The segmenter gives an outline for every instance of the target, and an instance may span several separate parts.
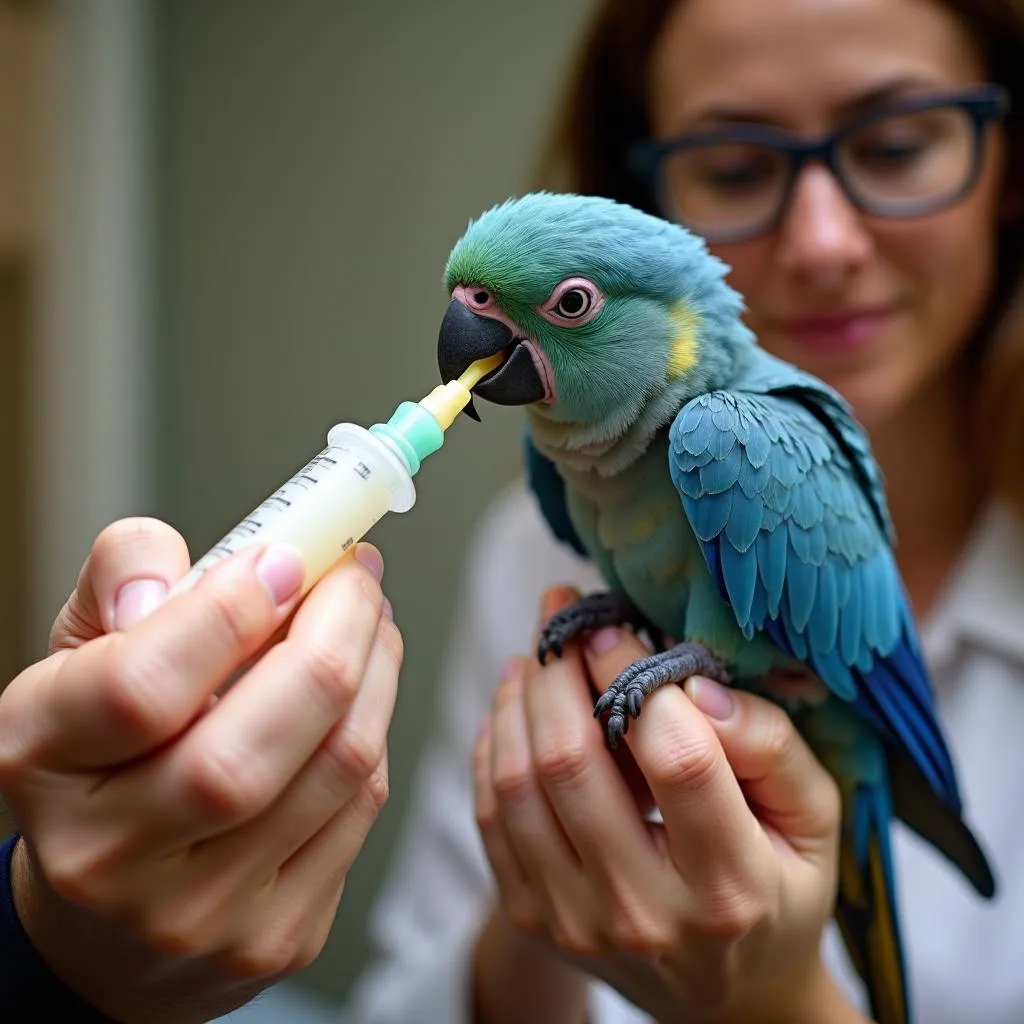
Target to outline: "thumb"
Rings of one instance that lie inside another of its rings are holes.
[[[170,526],[156,519],[138,517],[119,520],[106,527],[96,539],[78,577],[76,587],[56,618],[49,637],[49,652],[78,647],[100,635],[126,629],[142,619],[162,603],[169,589],[190,567],[189,553],[183,538]]]
[[[831,850],[837,840],[840,817],[840,799],[838,785],[811,750],[788,715],[777,705],[759,696],[726,687],[703,677],[691,677],[683,687],[693,703],[702,711],[718,737],[728,761],[755,813],[764,826],[774,830],[799,853],[809,855]]]

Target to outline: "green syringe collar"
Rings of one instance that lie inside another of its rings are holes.
[[[402,454],[411,475],[415,475],[424,459],[442,446],[444,439],[444,431],[431,413],[418,403],[407,401],[399,405],[387,423],[370,426],[370,432],[391,441],[394,447]]]

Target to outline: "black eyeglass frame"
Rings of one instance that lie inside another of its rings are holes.
[[[788,210],[795,185],[804,166],[815,160],[826,166],[855,208],[868,215],[899,219],[909,219],[930,214],[952,206],[968,194],[977,182],[982,164],[984,133],[989,124],[1004,117],[1011,110],[1008,90],[993,82],[975,87],[911,96],[856,115],[825,135],[809,139],[768,125],[742,124],[691,133],[667,139],[648,139],[634,145],[627,153],[628,167],[647,188],[663,214],[689,227],[671,211],[660,172],[664,160],[678,152],[717,143],[734,143],[759,145],[783,153],[789,160],[788,175],[782,196],[772,214],[756,226],[720,232],[697,231],[710,242],[735,242],[748,240],[775,230]],[[846,178],[837,155],[839,147],[851,135],[878,121],[902,114],[942,108],[961,109],[970,117],[973,143],[972,166],[961,187],[953,193],[926,202],[889,204],[865,202]]]

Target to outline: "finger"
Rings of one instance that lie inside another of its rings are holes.
[[[532,891],[526,873],[508,842],[501,824],[496,797],[493,790],[491,767],[493,722],[489,715],[482,724],[473,753],[474,798],[476,822],[503,904],[518,929],[533,932],[540,929],[545,918],[541,902]]]
[[[839,824],[840,800],[837,785],[799,733],[789,716],[774,703],[752,694],[730,690],[709,679],[697,677],[688,681],[685,688],[696,707],[702,711],[718,737],[729,763],[762,822],[775,830],[798,852],[812,853],[831,848]]]
[[[547,919],[559,942],[570,947],[584,944],[582,915],[590,908],[586,882],[580,869],[581,865],[544,795],[534,771],[523,699],[524,682],[521,661],[513,658],[496,694],[493,721],[491,770],[492,783],[504,836],[524,871],[531,889],[545,904]]]
[[[267,905],[247,931],[246,962],[239,965],[245,970],[263,976],[292,973],[309,965],[321,951],[334,920],[348,874],[357,859],[388,796],[387,764],[385,759],[347,804],[334,815],[316,835],[293,855],[281,868]]]
[[[111,766],[140,757],[174,737],[200,713],[210,696],[238,664],[243,663],[287,616],[296,601],[303,574],[302,560],[293,549],[275,546],[264,551],[255,547],[244,550],[207,572],[196,587],[169,600],[128,631],[100,637],[69,656],[53,676],[50,694],[36,694],[34,733],[51,761],[66,768]]]
[[[134,890],[133,902],[140,908],[140,928],[151,944],[194,959],[215,953],[222,966],[243,977],[269,977],[287,970],[309,943],[309,917],[322,909],[324,899],[337,900],[344,877],[361,848],[387,794],[386,762],[381,763],[376,771],[314,837],[288,861],[270,870],[259,870],[254,858],[236,858],[237,851],[218,841],[179,856],[163,858],[134,873],[139,877],[120,883]],[[129,876],[137,862],[128,864]]]
[[[662,862],[624,777],[608,751],[601,726],[593,717],[593,702],[578,649],[567,649],[559,660],[544,668],[528,666],[525,679],[525,706],[533,758],[544,791],[575,852],[590,874],[621,899],[646,899],[657,888]]]
[[[271,875],[316,833],[367,784],[368,779],[386,763],[386,739],[395,704],[402,653],[400,635],[391,621],[381,620],[376,641],[368,661],[363,682],[348,712],[330,731],[305,765],[266,811],[242,826],[201,844],[195,856],[229,864],[252,864],[255,873]],[[180,842],[184,837],[179,829],[174,836]],[[195,818],[188,823],[193,830],[198,826]]]
[[[681,874],[693,890],[710,892],[729,879],[757,879],[771,859],[767,839],[749,806],[713,728],[679,686],[664,685],[654,690],[644,701],[642,713],[626,733],[626,741],[648,783],[663,818],[673,858]],[[639,658],[650,654],[636,637],[619,630],[619,642],[610,647],[589,648],[586,655],[595,684],[602,693],[619,673]]]
[[[162,603],[171,585],[189,569],[189,553],[184,540],[172,527],[156,519],[140,517],[120,520],[105,528],[96,539],[80,573],[75,589],[58,615],[50,634],[49,652],[65,648],[76,647],[99,635],[130,627]]]
[[[580,593],[576,588],[566,585],[557,585],[546,588],[540,598],[538,619],[532,638],[531,652],[535,653],[538,647],[541,631],[553,615],[566,606],[580,599]]]
[[[375,574],[355,558],[345,557],[314,587],[296,613],[287,638],[269,651],[151,768],[155,793],[163,792],[168,807],[161,816],[167,830],[194,839],[248,822],[274,804],[353,703],[363,687],[370,656],[378,636],[384,600]],[[357,750],[364,760],[363,777],[371,771],[381,756],[375,739],[368,755],[364,736],[347,756]],[[392,649],[390,671],[397,673],[398,631],[387,622]]]

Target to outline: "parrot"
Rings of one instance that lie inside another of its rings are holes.
[[[913,1019],[898,912],[891,829],[896,818],[950,860],[981,898],[992,899],[997,885],[985,852],[969,825],[896,555],[883,475],[849,402],[823,381],[768,353],[745,322],[745,300],[726,280],[730,269],[687,227],[603,196],[534,191],[502,201],[470,221],[448,254],[442,278],[449,300],[438,331],[437,362],[443,380],[455,379],[474,360],[501,354],[503,362],[476,384],[465,414],[479,421],[475,400],[525,408],[525,475],[551,535],[594,565],[607,589],[582,596],[543,624],[536,652],[542,665],[572,641],[605,626],[627,627],[647,636],[650,654],[629,665],[594,704],[613,747],[654,689],[699,674],[766,697],[783,708],[838,786],[842,810],[834,919],[879,1024],[904,1024]]]

